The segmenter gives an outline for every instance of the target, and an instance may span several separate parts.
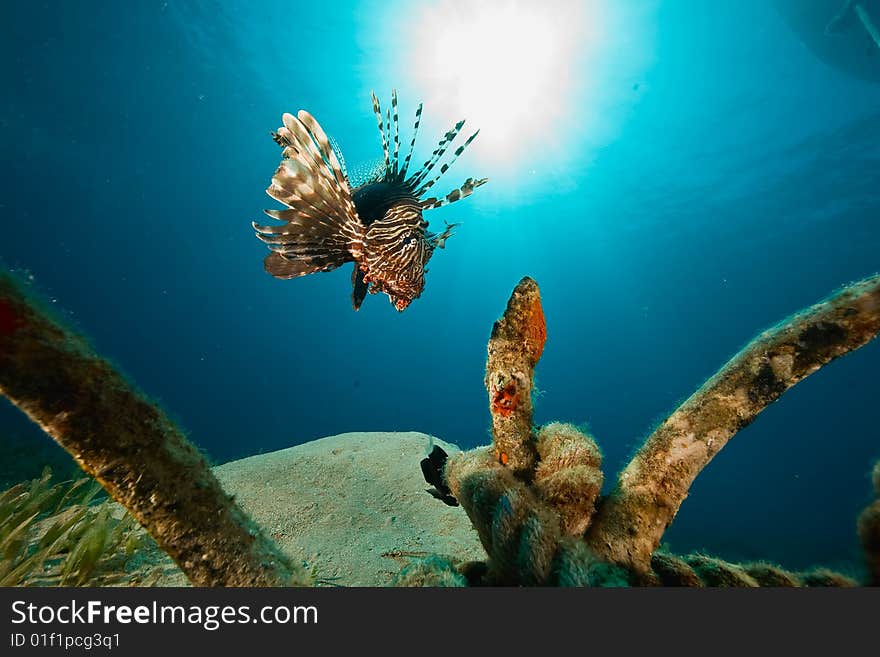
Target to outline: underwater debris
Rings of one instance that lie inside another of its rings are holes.
[[[628,584],[698,586],[851,586],[857,583],[847,576],[822,569],[796,574],[767,563],[733,564],[705,555],[674,556],[657,551],[664,531],[671,522],[695,477],[728,440],[789,388],[834,359],[867,343],[880,333],[880,275],[856,283],[760,334],[660,425],[620,475],[615,491],[601,499],[601,455],[593,439],[569,425],[554,422],[534,432],[531,423],[531,404],[526,404],[532,375],[546,337],[537,284],[527,277],[516,287],[502,319],[495,324],[490,341],[486,381],[493,420],[493,445],[450,456],[443,472],[447,485],[469,516],[489,557],[482,584],[623,586]],[[880,575],[880,504],[878,500],[863,513],[858,526],[875,585]],[[880,463],[874,471],[874,484],[880,499]],[[505,393],[504,404],[499,406],[499,393]],[[516,423],[507,422],[516,413]]]
[[[378,97],[371,95],[383,147],[384,163],[371,177],[353,189],[341,154],[314,118],[303,109],[295,116],[286,112],[282,117],[283,125],[271,136],[282,149],[282,160],[267,191],[271,197],[288,207],[284,210],[265,210],[266,215],[285,223],[277,226],[264,226],[251,222],[257,236],[272,251],[264,260],[264,269],[275,278],[289,279],[317,272],[332,270],[348,262],[354,262],[352,276],[352,305],[357,311],[368,293],[384,292],[398,311],[402,311],[423,292],[427,263],[437,248],[443,248],[455,225],[448,224],[441,234],[430,233],[422,211],[448,205],[466,197],[488,180],[470,178],[443,197],[422,198],[480,133],[474,132],[439,169],[437,176],[429,176],[458,135],[465,122],[461,120],[444,135],[428,160],[413,175],[407,175],[421,119],[422,105],[418,107],[409,151],[401,165],[397,100],[397,92],[392,90],[391,106],[384,121]]]
[[[270,586],[305,583],[303,572],[274,545],[223,490],[204,458],[165,413],[130,384],[109,362],[97,356],[84,338],[69,330],[39,305],[10,273],[0,274],[0,308],[4,308],[4,330],[0,332],[0,391],[72,455],[86,472],[95,477],[113,498],[127,508],[195,585]]]
[[[563,533],[573,536],[581,536],[589,525],[603,484],[603,474],[601,470],[601,453],[595,441],[572,425],[558,422],[552,422],[540,428],[537,434],[536,446],[540,459],[536,470],[533,484],[542,499],[555,509],[560,516]]]
[[[511,470],[515,475],[527,481],[532,477],[538,457],[532,432],[532,400],[533,370],[541,356],[546,340],[546,328],[538,286],[532,278],[524,277],[514,289],[502,318],[495,322],[488,345],[485,384],[489,395],[496,459]]]
[[[489,557],[482,585],[625,586],[630,583],[626,571],[596,558],[582,540],[565,534],[559,512],[552,506],[553,500],[542,500],[537,490],[516,477],[510,469],[496,461],[493,448],[483,448],[457,454],[450,458],[445,473],[451,489],[469,516]]]
[[[593,440],[569,424],[551,423],[536,433],[533,429],[531,393],[534,368],[541,356],[546,339],[546,329],[538,285],[527,276],[515,287],[502,318],[494,324],[487,350],[486,385],[493,424],[493,446],[457,454],[449,458],[444,473],[448,486],[471,520],[489,557],[483,583],[492,585],[627,586],[628,574],[622,569],[597,559],[579,537],[589,523],[602,482],[600,453]]]
[[[849,286],[814,306],[792,316],[757,336],[665,420],[650,436],[619,476],[616,488],[601,505],[586,537],[588,544],[604,558],[637,571],[645,572],[666,528],[672,521],[696,476],[735,434],[754,420],[759,413],[791,387],[832,360],[864,345],[880,333],[880,276],[874,276]]]

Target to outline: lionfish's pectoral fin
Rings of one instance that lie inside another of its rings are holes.
[[[291,142],[287,140],[287,138],[275,131],[270,131],[269,134],[275,143],[283,148],[291,146]]]
[[[334,269],[343,263],[333,253],[322,256],[314,256],[307,258],[286,256],[281,253],[272,251],[264,260],[264,268],[266,272],[279,279],[290,279],[322,271],[328,271]]]
[[[368,292],[368,286],[364,279],[364,272],[360,268],[356,262],[352,274],[352,304],[355,311],[358,311],[362,304]]]
[[[284,223],[280,225],[253,225],[257,238],[264,242],[272,252],[265,258],[264,269],[277,278],[292,278],[320,271],[328,271],[355,259],[361,243],[363,229],[353,202],[346,173],[326,134],[314,118],[304,110],[296,116],[283,114],[283,125],[271,136],[283,149],[282,160],[267,191],[271,197],[287,206],[285,210],[265,210],[266,215]]]
[[[445,222],[446,226],[445,230],[440,234],[431,236],[429,240],[434,247],[437,248],[444,249],[446,240],[453,235],[455,228],[461,225],[460,223],[456,223],[450,224]]]

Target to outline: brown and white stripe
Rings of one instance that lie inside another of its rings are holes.
[[[449,161],[441,164],[441,160],[457,138],[465,122],[460,120],[441,139],[429,157],[419,169],[407,177],[421,120],[422,104],[417,107],[410,146],[401,167],[398,99],[396,90],[392,90],[390,108],[383,114],[378,97],[373,92],[372,102],[382,143],[384,166],[370,179],[355,189],[351,189],[344,162],[321,127],[309,113],[302,110],[296,115],[283,114],[283,126],[271,136],[282,148],[282,160],[266,193],[288,207],[284,210],[267,210],[266,214],[282,223],[277,226],[253,224],[257,236],[272,251],[265,260],[266,271],[279,278],[290,278],[318,271],[328,271],[348,262],[354,262],[352,301],[357,310],[367,291],[387,293],[397,310],[405,309],[423,290],[427,263],[436,248],[442,248],[457,224],[448,224],[441,234],[430,233],[422,211],[450,204],[468,196],[488,179],[469,179],[443,197],[422,199],[425,192],[434,186],[475,139],[479,130],[455,149]],[[439,166],[438,173],[428,177]]]

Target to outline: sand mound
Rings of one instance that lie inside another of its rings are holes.
[[[314,568],[319,579],[347,586],[386,586],[412,554],[436,553],[483,560],[487,557],[463,509],[448,506],[428,495],[419,464],[426,452],[429,436],[415,432],[395,433],[365,432],[340,434],[268,454],[259,455],[217,466],[214,470],[223,485],[274,541],[288,554]],[[159,583],[175,585],[186,582],[180,574]],[[460,450],[455,446],[435,439],[449,454]]]

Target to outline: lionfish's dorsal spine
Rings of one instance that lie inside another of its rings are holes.
[[[420,102],[416,111],[412,137],[408,151],[401,167],[400,159],[399,116],[397,91],[393,88],[391,96],[391,108],[386,111],[384,119],[379,100],[375,93],[371,93],[374,112],[382,141],[385,176],[379,180],[400,183],[410,190],[415,197],[419,198],[439,181],[442,177],[475,139],[480,131],[474,132],[463,144],[455,149],[450,160],[439,167],[439,172],[432,178],[428,178],[458,136],[466,121],[460,120],[445,134],[424,164],[408,179],[407,174],[412,157],[420,125],[423,106]],[[485,183],[487,179],[468,178],[461,187],[450,192],[442,198],[433,197],[419,202],[423,209],[430,209],[443,206],[469,196],[475,188]],[[390,145],[393,138],[393,151]]]
[[[399,152],[400,143],[399,140],[399,126],[398,103],[397,90],[392,88],[391,110],[392,108],[392,120],[394,128],[394,147],[392,161],[392,168],[390,172],[392,178],[396,178],[398,174]]]
[[[423,210],[433,209],[444,206],[467,197],[473,193],[474,189],[486,183],[489,178],[476,179],[472,178],[468,178],[462,186],[449,192],[445,197],[441,198],[432,197],[421,201],[421,206]]]
[[[383,121],[381,109],[378,97],[372,92],[372,98],[373,110],[376,116],[379,130],[382,142],[386,175],[390,165],[388,142],[387,136],[383,125]]]
[[[405,177],[414,151],[414,147],[419,129],[423,105],[421,102],[417,108],[416,112],[412,138],[409,150],[399,174],[399,179],[403,180]]]
[[[460,146],[455,150],[452,158],[441,166],[440,171],[433,179],[423,185],[415,191],[415,196],[420,197],[440,179],[470,144],[480,132],[478,130],[468,138],[465,143]]]
[[[385,176],[385,180],[393,180],[394,176],[393,172],[394,166],[393,157],[392,155],[386,165]],[[389,150],[392,133],[391,112],[389,107],[386,112],[387,137],[389,141]]]
[[[449,131],[448,131],[440,141],[430,157],[423,165],[419,171],[406,181],[408,185],[415,189],[433,168],[439,160],[445,153],[448,147],[458,134],[466,121],[461,120]]]

